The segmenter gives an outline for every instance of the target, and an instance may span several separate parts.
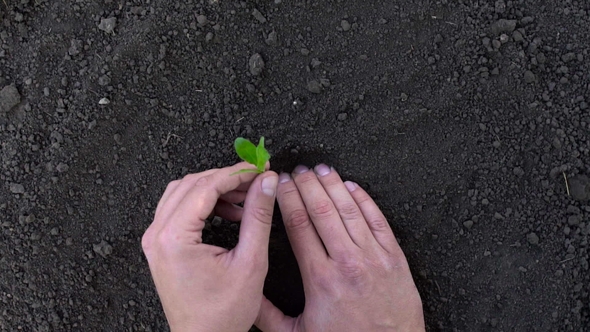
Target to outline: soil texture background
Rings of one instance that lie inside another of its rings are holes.
[[[429,331],[588,331],[590,327],[589,291],[590,169],[590,1],[509,0],[241,1],[217,0],[3,0],[0,4],[0,325],[1,331],[160,331],[168,329],[139,242],[150,222],[156,205],[167,183],[184,175],[237,162],[232,144],[235,137],[266,138],[274,171],[291,171],[295,165],[324,162],[369,190],[388,218],[408,259],[424,303]],[[286,312],[295,316],[303,307],[301,280],[278,212],[271,238],[269,273],[264,293]],[[239,225],[216,219],[205,232],[205,241],[229,248],[235,243]]]

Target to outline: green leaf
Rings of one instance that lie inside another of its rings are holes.
[[[269,161],[270,157],[270,156],[269,152],[265,149],[264,144],[265,140],[264,137],[261,137],[258,145],[256,148],[256,153],[257,161],[256,165],[259,172],[261,173],[265,171],[265,166],[267,161]]]
[[[262,173],[257,169],[244,169],[240,170],[229,175],[231,176],[239,174],[248,173]]]
[[[243,160],[257,167],[257,148],[253,143],[248,140],[241,137],[237,137],[234,143],[235,149],[239,157]]]

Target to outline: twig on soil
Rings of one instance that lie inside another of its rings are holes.
[[[564,179],[565,183],[568,196],[572,196],[570,194],[570,191],[567,177],[565,173],[566,172],[562,172]]]
[[[237,123],[244,119],[244,117],[239,118],[237,121],[236,119],[236,123]]]
[[[182,137],[178,135],[174,134],[173,134],[169,132],[167,135],[167,137],[165,141],[162,146],[162,147],[166,147],[169,142],[170,138],[173,137],[174,137],[180,140],[181,138],[182,140]]]
[[[441,289],[437,281],[435,280],[434,282],[438,290],[439,295],[441,295]]]
[[[560,264],[563,263],[573,260],[575,257],[573,257],[560,261]]]

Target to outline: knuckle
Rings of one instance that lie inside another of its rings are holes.
[[[287,214],[287,217],[285,221],[286,227],[290,228],[291,229],[297,229],[305,227],[307,227],[310,223],[309,217],[307,213],[304,209],[296,209]]]
[[[172,190],[177,187],[180,182],[180,180],[175,180],[168,183],[168,184],[165,190],[165,191],[169,191]]]
[[[373,202],[373,200],[368,194],[359,192],[356,196],[355,199],[358,205],[361,205]],[[357,193],[358,191],[359,190],[355,190],[354,193]]]
[[[202,176],[197,179],[196,178],[195,185],[197,187],[206,187],[210,185],[211,181],[211,176],[209,175],[205,175],[207,176]]]
[[[337,186],[342,184],[342,180],[337,176],[332,176],[328,175],[321,178],[322,185],[325,187],[330,187]]]
[[[334,284],[334,280],[333,276],[330,272],[325,266],[317,265],[309,266],[311,270],[310,277],[311,284],[316,288],[323,291],[327,291],[332,289]]]
[[[389,225],[387,220],[382,216],[371,216],[367,221],[371,228],[376,231],[381,232],[388,231],[389,229]]]
[[[272,222],[272,217],[273,213],[271,209],[264,207],[253,207],[251,211],[252,217],[256,220],[266,224],[271,224]]]
[[[401,251],[400,253],[390,254],[385,253],[379,256],[371,262],[374,269],[383,273],[387,274],[398,271],[409,271],[409,266],[405,257]]]
[[[356,204],[350,203],[345,203],[339,207],[339,212],[341,216],[346,217],[350,219],[360,217],[360,212]]]
[[[312,205],[310,212],[315,216],[320,217],[327,217],[331,216],[334,212],[334,209],[333,204],[331,201],[324,199],[320,199]]]
[[[153,245],[153,234],[152,236],[153,231],[149,228],[148,228],[142,237],[141,241],[141,245],[144,252],[145,253],[146,253],[150,252]]]
[[[248,265],[249,267],[255,271],[258,272],[264,271],[266,273],[268,269],[268,259],[264,256],[260,254],[254,254],[249,258]]]
[[[340,262],[339,263],[339,270],[341,275],[347,280],[355,284],[360,283],[365,275],[365,268],[359,259],[357,259],[354,257],[348,257]]]
[[[181,181],[184,182],[196,182],[199,178],[203,177],[199,174],[197,173],[195,174],[188,174],[183,177]]]
[[[297,182],[300,184],[305,184],[310,182],[314,182],[318,181],[316,176],[314,172],[313,171],[310,171],[306,172],[297,176],[296,178],[296,182]]]
[[[291,199],[288,197],[292,197],[296,195],[299,195],[299,191],[297,187],[294,185],[282,185],[284,186],[279,186],[281,187],[278,193],[278,199],[283,198],[286,200]]]

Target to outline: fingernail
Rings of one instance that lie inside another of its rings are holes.
[[[279,183],[285,183],[291,180],[291,176],[287,173],[281,173],[279,176]]]
[[[349,181],[345,181],[344,183],[346,187],[349,191],[350,192],[352,192],[357,189],[358,185],[356,183]]]
[[[265,178],[262,181],[261,185],[262,191],[265,195],[273,197],[275,196],[276,189],[278,182],[278,178],[275,176],[269,176]]]
[[[309,170],[306,166],[302,165],[298,165],[294,170],[293,172],[296,174],[301,174],[307,172]]]
[[[315,171],[319,176],[323,176],[328,175],[331,171],[331,170],[327,165],[323,164],[320,164],[315,167]]]

